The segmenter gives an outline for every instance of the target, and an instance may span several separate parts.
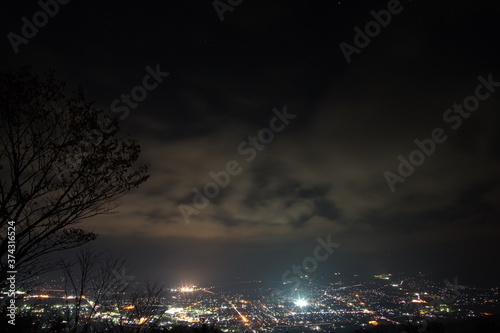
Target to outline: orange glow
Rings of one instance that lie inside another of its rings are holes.
[[[376,325],[374,326],[378,325],[378,322],[373,320],[374,321],[369,321],[369,324],[374,325]]]
[[[427,303],[427,302],[421,299],[415,299],[410,302],[414,303]]]

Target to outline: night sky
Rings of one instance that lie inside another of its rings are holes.
[[[136,138],[142,147],[141,162],[150,164],[150,180],[123,198],[116,214],[87,220],[82,227],[100,234],[92,247],[129,257],[128,271],[139,280],[158,279],[168,284],[220,282],[257,279],[279,281],[286,270],[313,255],[319,237],[341,244],[326,260],[319,263],[317,273],[369,274],[422,271],[466,283],[499,285],[500,226],[500,65],[500,8],[492,1],[354,1],[219,1],[231,9],[219,14],[211,1],[72,1],[62,5],[33,36],[13,46],[11,32],[22,38],[23,16],[33,23],[33,15],[42,10],[37,1],[4,1],[0,6],[2,71],[30,64],[38,74],[54,68],[58,77],[75,87],[81,84],[86,98],[110,114],[120,117],[121,135]],[[384,25],[371,24],[369,41],[354,38],[379,11],[394,11]],[[194,207],[196,189],[204,192],[207,185],[212,197]],[[230,176],[215,188],[211,174],[225,174]],[[120,100],[133,91],[139,102]]]

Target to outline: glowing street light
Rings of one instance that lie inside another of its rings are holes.
[[[300,299],[296,301],[295,300],[295,305],[300,307],[304,307],[308,305],[309,305],[308,301],[307,301],[304,299]]]

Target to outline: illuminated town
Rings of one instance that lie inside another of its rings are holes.
[[[497,309],[500,301],[500,288],[481,289],[458,284],[457,280],[441,282],[432,282],[423,274],[413,276],[385,274],[367,277],[355,276],[345,276],[336,272],[327,283],[306,277],[300,284],[262,281],[243,281],[223,286],[203,286],[185,285],[167,289],[155,301],[157,311],[151,317],[135,315],[133,302],[129,300],[132,296],[124,295],[121,303],[115,302],[99,305],[93,318],[94,322],[110,323],[117,322],[133,327],[148,322],[161,329],[170,329],[176,326],[196,327],[206,324],[226,332],[353,332],[358,329],[368,328],[380,325],[407,325],[424,320],[450,322],[489,316]],[[65,294],[62,289],[55,289],[58,284],[54,281],[35,292],[19,295],[19,314],[30,313],[46,323],[60,315],[65,311],[74,311],[75,296]],[[95,304],[91,298],[83,297],[82,316],[88,315]]]

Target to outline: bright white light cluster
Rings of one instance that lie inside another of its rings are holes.
[[[295,301],[295,305],[301,307],[307,306],[309,304],[306,300],[302,299],[298,299],[300,300]]]

